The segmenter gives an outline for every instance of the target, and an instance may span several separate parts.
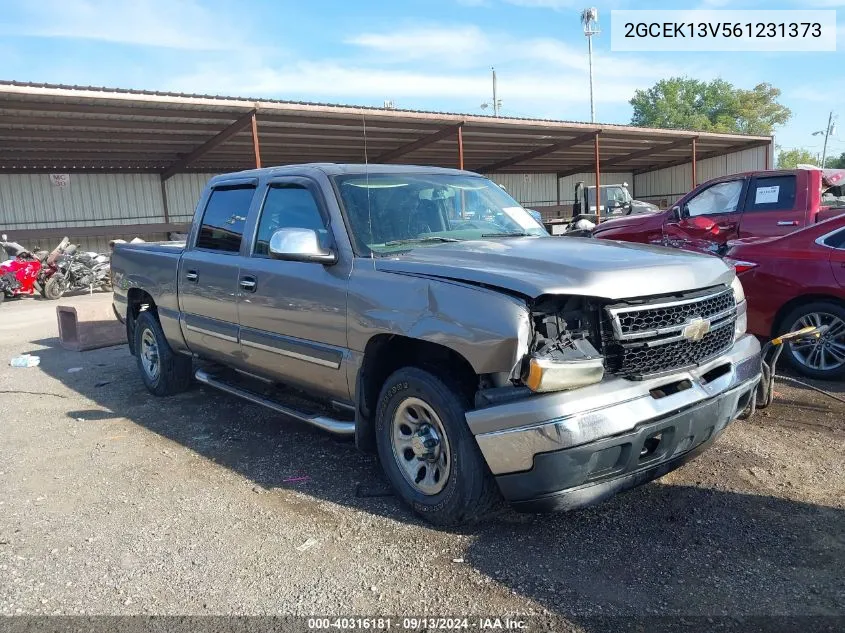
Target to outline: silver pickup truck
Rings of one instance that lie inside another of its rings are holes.
[[[506,499],[518,509],[568,509],[591,504],[671,471],[709,446],[749,404],[761,375],[760,346],[746,331],[744,292],[732,269],[714,257],[675,250],[577,238],[554,238],[502,189],[476,173],[410,166],[312,164],[247,171],[213,177],[202,195],[186,243],[119,244],[112,259],[115,312],[126,325],[129,344],[147,388],[160,397],[188,389],[193,379],[334,433],[351,435],[362,450],[376,451],[387,477],[400,498],[431,522],[443,525],[475,520]]]

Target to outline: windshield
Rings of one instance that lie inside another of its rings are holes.
[[[350,228],[356,252],[363,255],[389,253],[424,245],[475,239],[486,239],[526,235],[547,235],[545,229],[501,188],[485,178],[460,175],[430,174],[357,174],[352,176],[337,176],[335,180]]]
[[[608,200],[617,202],[621,205],[631,202],[632,198],[626,187],[619,185],[601,186],[601,205],[606,207]],[[589,187],[588,192],[589,205],[595,206],[595,187]]]

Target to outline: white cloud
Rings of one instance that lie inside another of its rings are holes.
[[[460,65],[488,54],[491,49],[491,43],[477,26],[464,26],[462,27],[426,27],[403,30],[393,30],[387,33],[366,33],[350,38],[346,42],[385,55],[384,59],[391,61],[434,60]]]
[[[201,6],[194,0],[175,1],[163,0],[40,0],[22,4],[21,12],[23,19],[17,23],[10,23],[0,26],[0,32],[22,36],[87,39],[116,43],[190,50],[233,50],[241,44],[236,35],[237,30],[229,27],[231,23],[217,12]]]

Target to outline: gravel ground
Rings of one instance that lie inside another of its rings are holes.
[[[595,508],[566,514],[522,515],[507,511],[484,524],[459,530],[436,530],[420,522],[386,491],[377,462],[343,441],[200,386],[171,399],[156,399],[145,391],[125,345],[77,354],[58,348],[54,303],[29,299],[3,304],[0,317],[0,614],[538,614],[590,630],[593,615],[845,615],[845,405],[779,381],[776,404],[749,422],[735,421],[712,449],[680,470]],[[9,358],[27,350],[41,356],[39,368],[9,368]],[[71,302],[109,301],[108,295],[75,297]],[[822,385],[842,395],[842,383]]]

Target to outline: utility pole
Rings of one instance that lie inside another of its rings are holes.
[[[829,115],[828,123],[825,132],[825,138],[823,148],[821,163],[821,168],[824,169],[825,167],[826,153],[829,135],[831,134],[831,129],[833,125],[832,121],[833,117],[833,112],[831,111]]]
[[[591,122],[595,123],[596,119],[595,113],[593,75],[592,52],[592,37],[600,33],[598,25],[598,11],[596,7],[584,9],[581,13],[581,20],[585,35],[588,41],[589,73],[590,104],[591,114]]]
[[[499,102],[497,96],[497,78],[495,68],[491,67],[492,72],[493,94],[493,111],[494,117],[499,117]]]

